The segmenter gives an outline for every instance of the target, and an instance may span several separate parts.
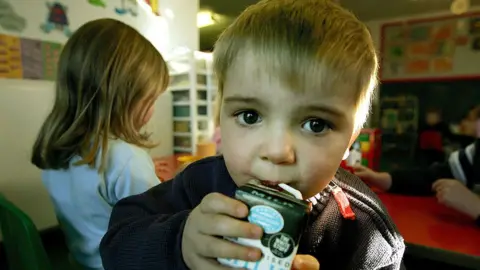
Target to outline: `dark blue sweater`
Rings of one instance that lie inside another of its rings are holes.
[[[197,162],[189,166],[172,180],[161,184],[140,195],[130,197],[119,201],[113,210],[108,231],[101,243],[100,250],[105,270],[131,270],[188,269],[183,261],[181,245],[183,229],[190,211],[198,205],[204,196],[212,192],[217,192],[230,196],[234,195],[236,187],[226,168],[223,157],[212,157]],[[357,178],[343,170],[339,170],[333,182],[344,190],[356,216],[356,220],[343,219],[335,200],[330,198],[330,193],[324,192],[318,195],[318,203],[314,206],[311,219],[299,247],[299,254],[311,254],[320,261],[322,270],[329,269],[353,269],[357,270],[392,269],[401,269],[405,246],[402,238],[376,195]]]

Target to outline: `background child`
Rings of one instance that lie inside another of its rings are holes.
[[[79,28],[67,42],[60,56],[56,84],[56,96],[53,108],[44,123],[33,147],[31,162],[42,170],[42,179],[52,199],[59,222],[66,235],[68,246],[75,260],[84,267],[90,269],[103,269],[99,252],[99,245],[101,238],[106,232],[113,205],[124,197],[140,193],[159,183],[152,160],[146,151],[141,148],[155,146],[139,130],[151,118],[157,98],[167,87],[169,78],[166,64],[156,48],[133,28],[121,22],[111,19],[102,19],[89,22]]]
[[[375,172],[368,168],[361,166],[354,166],[355,174],[357,175],[368,184],[381,190],[396,193],[420,195],[427,195],[435,193],[439,202],[471,217],[477,220],[480,227],[480,197],[471,190],[474,189],[480,185],[480,153],[480,140],[478,139],[467,147],[451,154],[447,162],[435,164],[425,169],[406,169],[393,171],[389,173],[385,172]]]
[[[217,263],[217,258],[228,258],[256,262],[262,255],[259,249],[235,244],[220,237],[241,237],[257,239],[263,235],[262,228],[242,220],[249,214],[246,205],[231,198],[237,187],[252,182],[273,186],[285,183],[297,189],[314,204],[310,221],[299,247],[298,256],[294,258],[293,269],[318,269],[320,263],[322,269],[400,269],[405,246],[401,237],[376,196],[356,177],[338,168],[342,159],[366,120],[376,79],[378,65],[373,42],[366,26],[351,14],[329,0],[263,0],[245,10],[220,37],[215,46],[214,67],[219,82],[218,95],[223,156],[210,157],[191,164],[172,180],[157,186],[142,194],[120,201],[113,210],[109,229],[100,246],[105,268],[110,270],[145,269],[226,269]],[[303,268],[298,264],[303,258],[312,264]],[[282,264],[281,268],[292,268]]]
[[[480,105],[477,105],[470,109],[462,120],[460,124],[460,131],[462,135],[473,137],[477,137],[477,125],[478,115],[480,112]]]
[[[441,111],[437,109],[431,109],[427,110],[424,122],[421,126],[419,132],[419,146],[418,144],[419,164],[422,166],[429,166],[436,162],[441,162],[445,161],[445,155],[444,146],[447,140],[451,139],[452,137],[450,130],[447,124],[443,121]]]

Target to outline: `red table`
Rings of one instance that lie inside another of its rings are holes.
[[[417,255],[458,265],[480,269],[480,230],[470,218],[437,203],[435,197],[415,197],[384,193],[377,194],[386,207],[396,225],[403,236],[407,245],[407,252]]]
[[[169,156],[161,157],[157,157],[153,158],[153,159],[155,163],[160,162],[162,165],[167,170],[163,170],[157,171],[157,176],[164,181],[167,181],[172,179],[175,175],[179,169],[181,165],[179,163],[177,159],[182,156],[189,156],[186,154],[178,154]]]

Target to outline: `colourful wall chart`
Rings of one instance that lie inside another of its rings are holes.
[[[32,79],[37,80],[47,80],[54,81],[56,77],[57,64],[61,51],[63,45],[58,43],[36,40],[5,35],[0,35],[0,78]]]
[[[477,66],[480,61],[480,12],[464,14],[399,22],[387,23],[382,26],[381,67],[381,80],[386,81],[431,80],[450,78],[452,79],[463,78],[480,77],[480,71]]]

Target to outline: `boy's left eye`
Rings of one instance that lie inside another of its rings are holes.
[[[321,119],[311,119],[306,121],[302,124],[302,128],[303,128],[308,131],[316,134],[321,133],[326,131],[330,128],[329,124],[325,121]]]
[[[254,125],[262,121],[261,117],[260,116],[257,112],[252,110],[247,110],[249,111],[244,111],[240,112],[235,115],[237,119],[236,119],[239,124],[246,126]]]

